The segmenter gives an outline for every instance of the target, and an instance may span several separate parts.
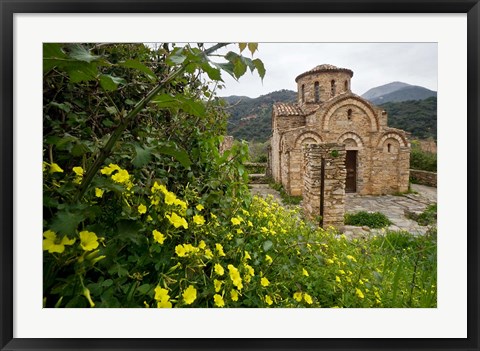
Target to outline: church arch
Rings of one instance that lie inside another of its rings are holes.
[[[346,144],[347,148],[353,149],[356,148],[357,150],[363,148],[364,144],[362,138],[357,134],[352,132],[348,132],[341,135],[338,139],[338,143],[345,144]]]
[[[406,139],[398,133],[394,132],[389,132],[385,134],[384,134],[377,145],[378,148],[383,148],[385,143],[388,139],[393,139],[397,141],[401,147],[408,147],[409,145]]]
[[[369,104],[365,102],[361,99],[353,96],[347,96],[333,102],[331,106],[327,109],[322,118],[323,123],[323,130],[328,132],[329,128],[329,123],[332,116],[337,110],[348,105],[352,105],[362,110],[369,119],[371,128],[369,129],[373,132],[378,132],[380,127],[378,119],[375,112]]]
[[[304,132],[297,137],[295,141],[295,148],[301,148],[304,143],[311,140],[315,143],[321,143],[323,142],[321,137],[317,133],[311,132]]]

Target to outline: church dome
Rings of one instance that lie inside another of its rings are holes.
[[[352,78],[353,74],[353,71],[349,69],[345,68],[340,68],[333,65],[327,64],[323,64],[315,67],[310,70],[303,73],[296,77],[295,81],[298,82],[299,79],[303,77],[311,74],[320,73],[334,73],[341,72],[348,73]]]

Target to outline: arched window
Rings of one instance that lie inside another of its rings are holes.
[[[348,120],[351,120],[352,116],[352,109],[348,109],[347,114],[347,116]]]
[[[336,95],[336,84],[335,80],[332,80],[331,83],[331,95],[332,97]]]
[[[315,103],[319,103],[320,101],[320,89],[319,82],[315,82],[314,85],[314,99]]]
[[[305,87],[302,83],[301,90],[301,99],[302,103],[305,102]]]
[[[344,88],[345,92],[349,91],[349,84],[348,80],[345,80],[344,84]]]
[[[388,143],[387,146],[387,152],[390,153],[391,153],[391,145],[393,144]]]

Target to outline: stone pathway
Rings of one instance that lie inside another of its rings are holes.
[[[352,213],[361,211],[374,212],[380,212],[386,215],[393,224],[387,229],[394,230],[405,230],[416,235],[425,234],[428,229],[428,226],[421,226],[415,221],[410,219],[405,216],[405,211],[417,213],[423,212],[428,205],[437,202],[437,189],[430,187],[416,184],[412,184],[412,189],[415,193],[398,196],[391,195],[377,196],[361,196],[357,194],[347,194],[345,202],[346,203],[345,212]],[[269,184],[249,184],[252,194],[265,197],[271,194],[280,204],[282,201],[279,192],[269,187]],[[373,230],[366,227],[345,226],[344,231],[345,235],[352,237],[360,237],[369,235],[379,233],[379,230]]]

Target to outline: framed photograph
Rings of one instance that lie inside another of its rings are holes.
[[[0,196],[1,200],[0,345],[2,350],[45,349],[85,350],[308,349],[322,350],[399,349],[479,350],[478,136],[479,132],[479,1],[239,1],[101,1],[89,2],[0,0],[1,42]]]

